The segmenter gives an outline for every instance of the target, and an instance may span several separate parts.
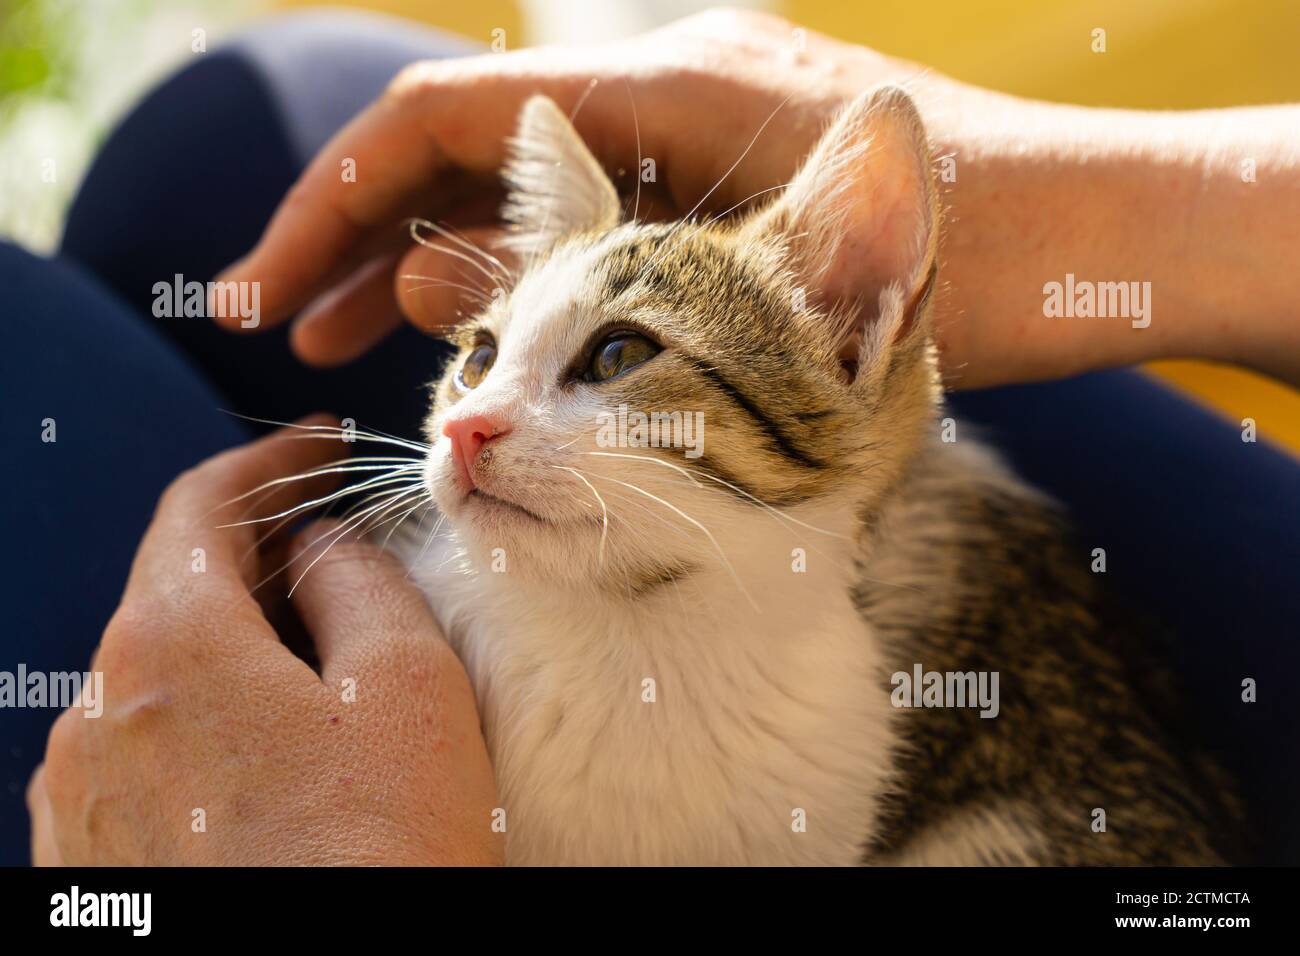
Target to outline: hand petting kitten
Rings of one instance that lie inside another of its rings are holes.
[[[1161,357],[1198,356],[1242,364],[1300,384],[1300,333],[1292,281],[1293,222],[1300,220],[1300,174],[1292,159],[1300,108],[1289,106],[1181,113],[1103,110],[1028,101],[968,86],[921,66],[805,30],[765,13],[718,9],[616,44],[572,49],[544,47],[412,65],[323,149],[282,204],[258,246],[222,278],[262,282],[263,329],[298,315],[292,342],[304,362],[337,365],[364,352],[407,318],[439,334],[470,311],[453,258],[409,244],[408,219],[418,216],[451,224],[469,240],[501,255],[498,171],[519,110],[528,96],[543,92],[574,118],[574,124],[628,205],[638,192],[637,217],[651,221],[743,210],[786,183],[839,107],[886,81],[904,86],[919,105],[938,159],[947,159],[940,200],[953,229],[941,253],[934,330],[946,386],[966,388],[1050,378]],[[1044,318],[1044,285],[1070,273],[1098,280],[1151,281],[1159,300],[1155,322],[1137,331],[1125,322],[1060,322]],[[1254,182],[1244,190],[1239,170],[1245,157],[1255,166]],[[356,162],[356,182],[339,177],[344,157]],[[655,164],[652,181],[643,174],[647,158]]]

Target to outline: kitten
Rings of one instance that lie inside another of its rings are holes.
[[[1072,549],[1051,506],[972,440],[940,441],[941,392],[929,329],[940,215],[925,131],[911,99],[896,87],[865,94],[841,112],[779,199],[736,220],[622,224],[617,192],[561,111],[542,96],[524,106],[509,168],[507,210],[528,263],[512,289],[457,332],[458,352],[435,389],[425,479],[448,531],[406,544],[406,558],[472,678],[497,776],[510,864],[1180,864],[1220,862],[1211,840],[1211,807],[1126,679],[1125,664],[1098,615],[1086,550]],[[903,685],[919,673],[974,673],[998,698],[975,706],[894,706],[946,700]],[[638,412],[703,424],[692,454],[608,425]]]

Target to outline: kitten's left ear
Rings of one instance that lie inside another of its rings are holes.
[[[845,323],[834,331],[841,358],[853,374],[876,363],[895,343],[923,338],[927,306],[935,281],[939,209],[928,140],[916,106],[903,89],[885,85],[857,98],[840,112],[779,200],[743,227],[783,243],[801,280],[819,289],[829,315]]]
[[[510,156],[503,174],[509,191],[502,216],[516,226],[508,241],[514,248],[527,252],[547,247],[565,235],[582,231],[604,231],[618,224],[621,212],[616,189],[566,116],[552,99],[538,94],[527,101],[521,111],[515,136],[510,141]]]

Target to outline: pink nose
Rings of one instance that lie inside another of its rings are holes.
[[[450,438],[453,457],[458,471],[468,488],[476,487],[472,468],[483,446],[493,439],[508,433],[509,428],[486,416],[479,415],[460,419],[449,419],[444,423],[443,434]]]

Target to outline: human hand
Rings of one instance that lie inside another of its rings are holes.
[[[838,107],[879,82],[917,80],[918,68],[796,27],[775,17],[738,11],[712,11],[618,44],[578,49],[546,48],[414,64],[396,78],[385,95],[355,119],[322,150],[285,199],[256,248],[220,278],[261,281],[262,327],[275,326],[306,305],[293,331],[293,348],[308,363],[330,365],[353,358],[397,326],[400,311],[430,331],[454,323],[470,270],[456,257],[412,244],[403,221],[417,215],[448,222],[500,257],[497,177],[522,104],[532,93],[546,93],[574,117],[577,128],[641,218],[667,219],[730,209],[787,182]],[[356,160],[356,182],[341,182],[340,164],[345,156]],[[643,158],[654,161],[653,182],[637,175]],[[951,83],[930,75],[924,83]]]
[[[420,595],[393,557],[359,541],[337,543],[303,578],[291,599],[321,658],[320,677],[282,643],[253,589],[274,564],[275,547],[259,546],[260,525],[217,526],[278,513],[301,502],[313,483],[288,482],[248,514],[247,503],[226,503],[260,484],[325,463],[332,441],[289,441],[282,432],[214,458],[180,477],[166,492],[137,554],[121,606],[106,629],[91,670],[103,673],[103,714],[93,720],[74,707],[61,715],[51,731],[45,761],[29,785],[34,861],[42,865],[315,864],[499,864],[503,846],[490,827],[496,792],[469,682]],[[308,543],[322,532],[316,525],[296,541],[291,581],[317,556]],[[195,573],[196,548],[203,548],[206,571]],[[344,686],[355,687],[355,701],[345,701]]]
[[[1292,146],[1299,113],[1294,107],[1181,113],[1102,110],[1024,100],[965,85],[914,64],[831,39],[766,14],[720,9],[608,46],[533,49],[414,64],[326,146],[282,203],[257,247],[220,278],[261,283],[262,327],[277,325],[302,309],[291,339],[300,359],[329,366],[357,357],[399,325],[403,313],[426,331],[444,330],[469,308],[465,285],[478,281],[462,258],[413,244],[404,223],[412,216],[442,221],[501,258],[498,175],[521,104],[533,93],[545,93],[574,116],[576,128],[642,220],[742,209],[786,183],[837,107],[884,81],[905,86],[916,100],[946,174],[939,183],[945,218],[932,323],[946,385],[967,388],[1054,378],[1161,357],[1202,357],[1239,363],[1300,384],[1294,290],[1288,267],[1300,197]],[[1044,289],[1069,275],[1100,282],[1146,283],[1161,304],[1154,322],[1064,320],[1047,314]],[[345,157],[356,162],[356,182],[344,182],[339,171]],[[1246,190],[1239,171],[1246,160],[1259,172]],[[654,182],[637,175],[643,159],[655,161]]]

